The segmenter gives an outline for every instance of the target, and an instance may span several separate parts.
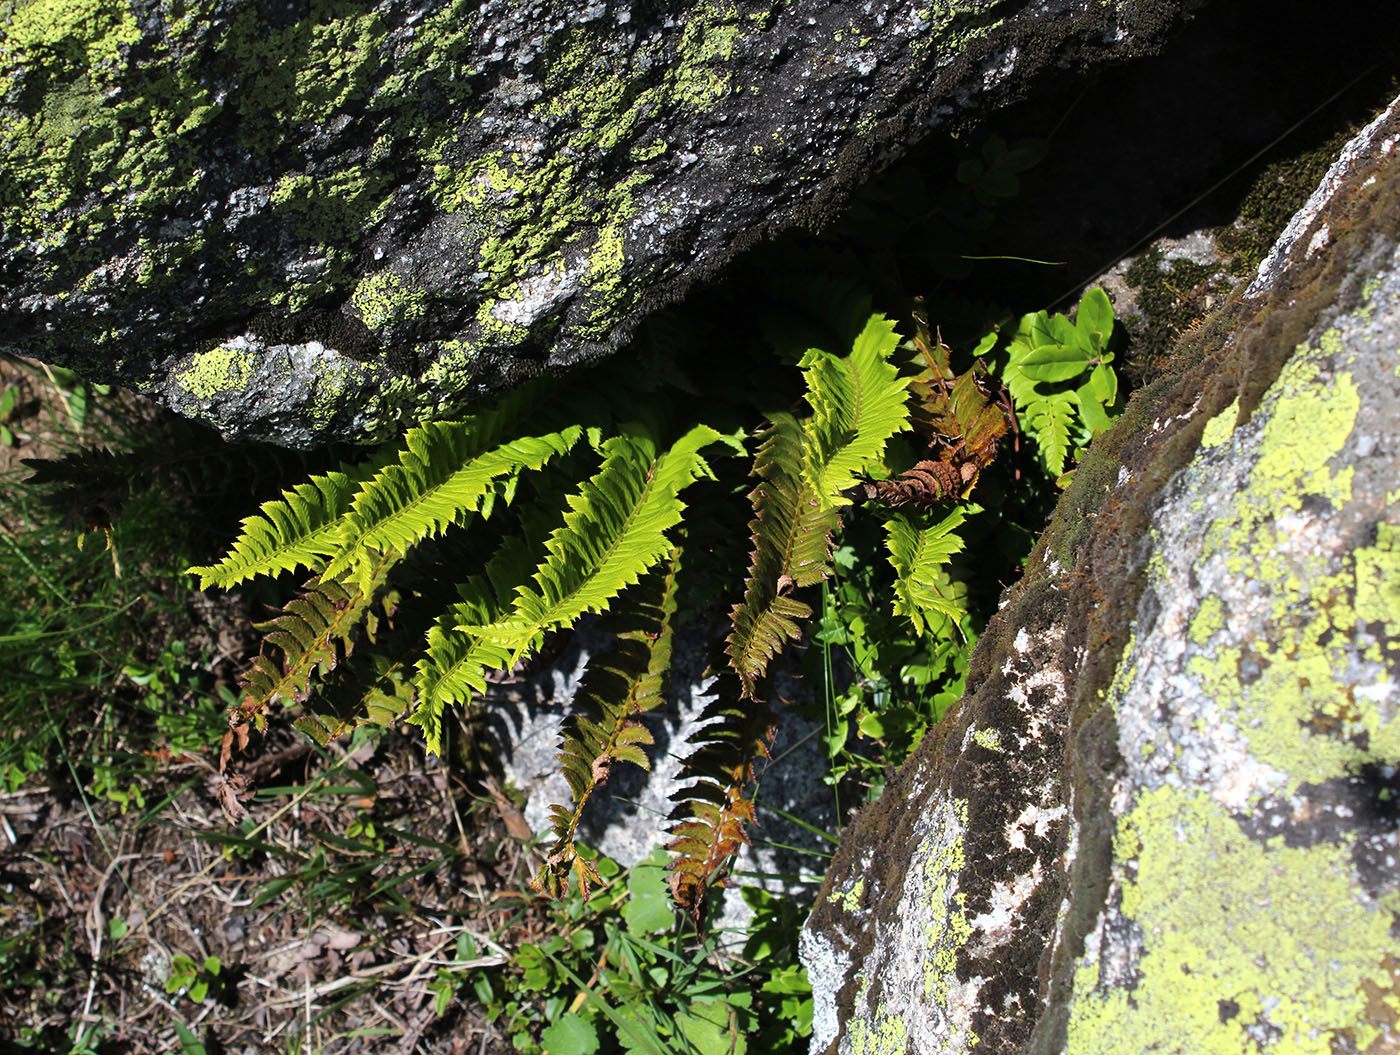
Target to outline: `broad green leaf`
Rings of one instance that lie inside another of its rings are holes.
[[[862,715],[858,724],[858,730],[862,736],[872,739],[879,739],[886,735],[881,715],[875,712],[867,712]]]
[[[1049,317],[1049,330],[1055,342],[1064,345],[1073,346],[1079,343],[1079,335],[1074,325],[1066,316],[1057,313]]]
[[[541,1033],[541,1042],[545,1055],[591,1055],[598,1050],[599,1042],[596,1030],[591,1024],[572,1011],[568,1011]]]
[[[1075,392],[1080,417],[1092,437],[1110,428],[1112,421],[1099,401],[1091,379],[1082,385]]]
[[[631,896],[624,909],[624,918],[628,930],[634,934],[647,934],[671,929],[675,919],[667,881],[667,865],[670,858],[661,850],[656,850],[646,859],[633,867],[627,881],[627,888]]]
[[[1112,407],[1117,399],[1118,382],[1115,371],[1107,365],[1101,363],[1096,365],[1091,373],[1090,380],[1095,395],[1099,401],[1105,408]]]
[[[1085,292],[1079,304],[1076,320],[1076,328],[1085,344],[1091,344],[1097,350],[1106,344],[1114,326],[1114,317],[1112,307],[1105,292],[1100,288],[1096,287]]]
[[[677,1026],[687,1042],[702,1055],[745,1055],[747,1048],[747,1037],[731,1024],[729,1006],[722,1001],[698,1005],[691,1004],[691,1010],[676,1017]]]
[[[1088,358],[1082,348],[1066,345],[1051,345],[1037,348],[1018,363],[1022,373],[1036,382],[1056,383],[1070,380],[1080,375],[1088,364]]]

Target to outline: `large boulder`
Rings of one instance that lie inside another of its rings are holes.
[[[1400,380],[1400,99],[1349,145],[1249,286],[1185,337],[1170,373],[1135,397],[1119,424],[1093,446],[1018,584],[978,645],[966,697],[847,831],[801,943],[816,995],[813,1052],[948,1053],[1382,1053],[1400,1048]]]
[[[237,436],[303,446],[330,439],[375,439],[523,376],[616,350],[648,311],[679,296],[746,245],[796,222],[818,220],[852,185],[932,130],[1001,104],[1047,73],[1061,75],[1156,49],[1191,0],[957,0],[953,3],[706,0],[645,4],[599,0],[293,0],[33,0],[3,7],[0,44],[0,347],[152,391],[168,404]]]

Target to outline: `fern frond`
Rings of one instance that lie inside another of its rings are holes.
[[[513,479],[525,470],[538,470],[552,458],[572,448],[584,430],[577,424],[546,435],[518,437],[502,443],[500,437],[510,423],[505,407],[461,422],[431,422],[412,429],[406,436],[396,464],[387,465],[360,489],[341,530],[340,551],[326,568],[333,576],[352,566],[365,564],[377,552],[404,552],[423,539],[439,535],[450,524],[490,502],[500,481]]]
[[[201,590],[215,584],[225,588],[259,575],[274,575],[301,567],[319,570],[338,549],[337,537],[340,519],[350,507],[355,490],[368,474],[368,467],[357,467],[314,477],[285,491],[281,498],[264,503],[259,513],[243,519],[239,537],[224,558],[215,565],[190,567],[188,572],[200,575]]]
[[[1076,423],[1075,402],[1072,393],[1056,393],[1029,404],[1026,413],[1029,429],[1040,450],[1047,469],[1052,477],[1057,477],[1062,473],[1072,445],[1072,431]]]
[[[466,705],[474,693],[480,695],[486,692],[486,673],[491,670],[508,669],[514,661],[510,651],[498,642],[464,634],[457,628],[460,623],[489,623],[500,610],[489,583],[480,577],[475,577],[462,587],[463,603],[456,605],[428,630],[424,655],[417,661],[414,683],[419,702],[407,721],[422,728],[430,751],[441,754],[442,713],[449,704]]]
[[[665,679],[670,666],[674,615],[676,611],[678,560],[671,560],[664,573],[653,573],[622,596],[635,595],[635,603],[618,607],[600,627],[619,634],[615,649],[591,661],[576,698],[577,710],[565,723],[558,760],[572,792],[573,808],[554,806],[551,810],[555,840],[531,885],[557,897],[566,889],[570,872],[576,873],[584,896],[596,878],[589,863],[580,861],[573,845],[578,825],[593,791],[607,780],[615,762],[626,761],[648,770],[651,766],[642,748],[654,741],[638,716],[663,704]]]
[[[815,349],[808,353],[806,372],[808,399],[814,412],[806,427],[810,438],[804,453],[804,473],[822,505],[836,507],[850,503],[844,494],[869,467],[881,459],[888,439],[908,426],[907,386],[888,358],[899,342],[893,323],[881,315],[872,315],[856,340],[849,355],[841,358]]]
[[[773,717],[767,705],[743,702],[733,678],[725,674],[719,681],[719,695],[701,717],[704,741],[687,761],[682,777],[692,781],[673,797],[678,801],[669,849],[676,855],[671,862],[671,890],[676,901],[698,921],[710,888],[721,879],[737,851],[748,842],[744,829],[754,820],[753,803],[746,797],[759,759],[766,758],[774,727]]]
[[[817,583],[829,575],[830,538],[839,523],[836,509],[823,507],[801,467],[807,441],[803,425],[789,414],[772,414],[755,460],[755,471],[761,482],[750,494],[756,517],[749,525],[754,547],[743,599],[731,612],[733,628],[726,644],[732,667],[741,679],[744,697],[757,699],[757,684],[772,658],[790,641],[801,637],[800,621],[811,617],[811,607],[787,594],[793,589]]]
[[[349,669],[344,676],[322,684],[303,703],[301,716],[293,722],[293,726],[323,746],[363,725],[391,726],[405,713],[413,698],[411,681],[405,677],[405,663],[389,658],[391,635],[395,632],[401,593],[391,589],[377,596],[363,618],[361,633],[368,647],[357,650],[352,658],[346,648]]]
[[[377,575],[367,591],[332,580],[314,582],[274,619],[256,626],[265,631],[263,651],[256,657],[251,668],[242,676],[240,686],[242,701],[237,712],[240,722],[254,721],[261,725],[263,709],[275,701],[295,702],[303,700],[312,691],[314,680],[329,675],[354,648],[353,635],[369,615],[374,593],[382,583],[382,575]],[[283,653],[279,663],[268,654],[267,645]]]
[[[896,573],[893,613],[908,617],[920,634],[936,635],[946,622],[954,626],[959,625],[965,613],[960,600],[955,596],[944,570],[952,556],[963,549],[963,542],[956,532],[966,518],[965,506],[954,507],[941,521],[933,523],[928,519],[896,512],[885,524],[890,562]]]
[[[584,614],[604,610],[611,599],[672,551],[673,544],[665,533],[679,522],[685,507],[678,494],[708,468],[698,451],[722,437],[706,425],[696,425],[659,457],[655,456],[655,442],[647,428],[637,425],[603,442],[604,461],[599,471],[569,498],[563,525],[548,538],[545,558],[530,583],[518,587],[513,610],[503,619],[486,627],[463,622],[458,626],[470,635],[487,637],[519,655],[544,632],[571,623]]]

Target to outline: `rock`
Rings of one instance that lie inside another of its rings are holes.
[[[1007,102],[1043,74],[1062,76],[1155,50],[1181,14],[1204,0],[1059,0],[1017,5],[981,0],[931,5],[898,0],[859,5],[712,0],[655,6],[584,0],[382,0],[374,6],[315,0],[276,5],[239,0],[128,4],[120,0],[51,0],[14,6],[0,46],[0,347],[152,392],[169,405],[238,437],[296,445],[387,438],[407,421],[448,412],[485,391],[618,349],[647,312],[678,297],[744,247],[792,224],[821,219],[852,185],[932,130]]]
[[[733,884],[725,893],[714,928],[741,932],[752,915],[739,890],[751,885],[785,898],[808,899],[828,846],[811,830],[831,831],[835,827],[832,791],[823,781],[828,766],[815,723],[788,712],[778,724],[770,759],[760,764],[755,792],[756,822],[732,868]],[[678,635],[667,710],[643,716],[654,738],[651,769],[619,765],[586,808],[579,829],[580,841],[630,868],[670,841],[672,798],[683,786],[681,766],[694,749],[691,740],[702,727],[702,711],[717,697],[705,669],[708,650],[701,627],[691,627]],[[585,627],[555,664],[532,679],[494,689],[488,703],[488,737],[508,781],[526,795],[525,820],[538,835],[550,833],[549,806],[571,801],[571,792],[557,759],[561,723],[570,708],[590,655],[611,647],[611,640]],[[791,675],[779,675],[778,697],[791,701],[811,694]]]
[[[1400,1042],[1400,438],[1400,98],[1353,140],[1250,285],[1184,338],[1170,373],[1135,396],[1120,423],[1093,445],[1018,585],[977,646],[967,695],[846,833],[801,942],[816,1000],[813,1052],[858,1053],[1396,1052]]]

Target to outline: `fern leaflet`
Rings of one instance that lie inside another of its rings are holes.
[[[354,647],[353,635],[370,614],[371,601],[383,582],[384,568],[376,568],[369,591],[348,587],[334,580],[314,582],[277,617],[257,627],[266,631],[263,650],[240,680],[242,702],[229,716],[230,731],[237,733],[240,746],[246,741],[246,725],[251,721],[261,728],[264,721],[262,711],[273,701],[302,701],[312,690],[312,678],[329,674]],[[275,662],[265,649],[269,644],[283,653],[282,662]],[[227,762],[231,742],[226,735],[221,767]]]
[[[474,693],[480,695],[486,691],[486,671],[509,668],[514,660],[508,649],[496,642],[463,634],[456,628],[460,622],[489,622],[500,609],[494,600],[490,584],[479,577],[475,577],[461,588],[465,599],[428,630],[425,654],[417,662],[414,684],[420,702],[407,721],[422,728],[430,751],[441,755],[442,714],[448,704],[466,704]]]
[[[839,521],[836,509],[822,507],[801,468],[806,436],[802,424],[788,414],[773,414],[755,460],[755,471],[761,480],[750,496],[756,515],[750,526],[754,547],[743,599],[731,612],[733,628],[726,644],[732,667],[741,679],[743,696],[757,699],[757,685],[773,656],[789,641],[801,638],[799,621],[811,617],[811,607],[789,595],[790,590],[817,583],[829,575],[829,541]]]
[[[407,435],[397,463],[386,466],[358,492],[341,528],[340,551],[326,569],[334,576],[352,566],[363,566],[375,551],[405,552],[422,539],[436,536],[464,514],[474,512],[494,496],[493,488],[503,478],[512,479],[525,470],[537,470],[552,458],[572,448],[584,430],[577,424],[547,435],[522,437],[497,445],[504,409],[461,422],[431,422],[413,429]]]
[[[839,357],[814,349],[808,353],[806,373],[809,402],[815,411],[807,424],[809,440],[804,453],[804,473],[823,507],[850,504],[844,493],[874,463],[881,459],[888,438],[907,428],[909,412],[906,402],[906,389],[888,358],[899,342],[893,323],[881,315],[872,315],[847,356]]]
[[[698,921],[710,887],[719,880],[742,845],[747,844],[744,828],[754,820],[753,804],[746,796],[758,759],[767,757],[773,730],[773,718],[768,706],[743,703],[730,676],[720,678],[718,697],[702,716],[705,740],[686,762],[685,775],[695,780],[677,794],[679,821],[672,831],[674,837],[668,848],[673,852],[671,886],[674,899]]]

